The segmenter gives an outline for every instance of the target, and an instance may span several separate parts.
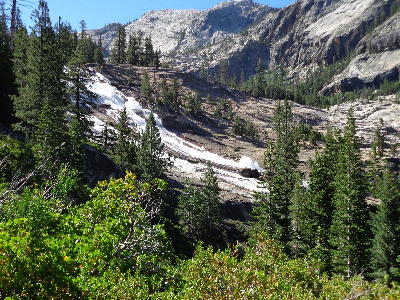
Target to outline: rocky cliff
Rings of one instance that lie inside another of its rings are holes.
[[[205,11],[195,10],[180,10],[168,9],[148,12],[141,17],[126,26],[127,36],[139,31],[143,32],[144,36],[151,37],[155,48],[167,55],[182,53],[194,52],[230,37],[233,37],[262,19],[268,14],[277,10],[250,0],[231,0],[219,4]],[[110,52],[112,45],[112,41],[107,37],[114,37],[117,28],[109,25],[102,29],[94,30],[88,32],[94,39],[98,39],[100,34],[107,35],[104,45],[106,52]]]
[[[256,3],[251,0],[235,0],[222,3],[205,11],[189,10],[185,11],[173,10],[151,11],[126,27],[128,34],[140,30],[147,36],[151,36],[156,48],[161,50],[171,65],[180,70],[197,73],[202,69],[206,69],[211,76],[217,73],[223,60],[228,61],[228,73],[238,76],[243,72],[248,77],[254,73],[259,60],[265,68],[286,67],[294,79],[301,78],[311,70],[328,65],[349,56],[353,57],[348,68],[336,78],[332,85],[325,88],[326,92],[337,90],[347,82],[349,88],[371,85],[385,79],[394,80],[398,74],[399,56],[399,14],[400,0],[300,0],[285,8],[278,10]]]

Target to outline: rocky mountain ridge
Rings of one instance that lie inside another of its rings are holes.
[[[276,11],[276,9],[248,0],[231,0],[218,4],[211,8],[204,11],[196,10],[185,10],[167,9],[147,12],[138,19],[125,26],[126,30],[127,36],[136,32],[142,31],[143,35],[152,39],[155,49],[160,50],[163,54],[167,55],[192,52],[196,50],[221,41],[241,32],[259,21],[266,15],[272,12]],[[114,27],[110,28],[106,27],[102,29],[87,31],[95,40],[106,33],[104,46],[106,53],[110,53],[112,46],[112,41],[118,28]]]
[[[247,0],[236,0],[222,3],[205,11],[189,10],[185,11],[173,10],[151,11],[125,27],[128,34],[140,30],[147,36],[151,36],[156,49],[160,49],[165,56],[164,60],[177,69],[198,74],[205,69],[211,77],[218,73],[222,61],[227,60],[229,75],[238,77],[243,72],[247,78],[254,74],[259,60],[265,69],[283,67],[289,71],[289,78],[295,79],[302,78],[316,68],[325,66],[347,57],[352,57],[349,67],[335,79],[333,83],[324,89],[325,94],[334,91],[344,91],[380,83],[385,79],[394,80],[398,79],[400,39],[399,26],[399,0],[300,0],[280,10],[275,9]],[[352,72],[356,68],[360,69],[358,73]],[[383,60],[391,63],[379,63]],[[368,62],[361,66],[363,61]]]

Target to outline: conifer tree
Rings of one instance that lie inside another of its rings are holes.
[[[6,19],[4,8],[4,3],[0,1],[0,70],[0,119],[3,124],[11,125],[15,121],[13,117],[13,108],[12,104],[11,95],[16,94],[16,89],[15,78],[13,70],[12,53],[9,46],[10,46],[9,34],[7,30]]]
[[[111,62],[115,63],[116,64],[121,64],[125,63],[126,59],[126,35],[125,28],[124,26],[120,26],[118,30],[117,35],[114,41],[113,48],[110,56]]]
[[[388,167],[384,170],[383,175],[376,186],[375,194],[381,201],[377,213],[372,215],[371,225],[374,236],[372,241],[371,256],[372,277],[383,280],[387,275],[389,280],[400,280],[400,263],[397,259],[400,255],[400,185],[399,181]]]
[[[299,257],[307,253],[310,248],[309,241],[315,238],[315,232],[312,231],[312,225],[309,221],[312,219],[310,207],[310,198],[307,191],[303,185],[303,180],[298,172],[296,178],[296,183],[292,192],[291,198],[291,202],[289,206],[290,228],[290,233],[291,237],[290,244],[291,253],[296,257]],[[310,236],[312,232],[312,237]]]
[[[69,83],[67,92],[72,103],[72,108],[71,110],[75,116],[76,120],[80,123],[80,127],[82,130],[82,139],[91,134],[91,123],[89,119],[89,106],[90,102],[96,99],[96,95],[89,90],[88,86],[92,81],[90,75],[89,70],[85,68],[86,60],[84,48],[84,41],[80,40],[68,63],[68,71],[66,74],[66,78]]]
[[[301,181],[297,184],[292,195],[290,207],[290,212],[292,239],[291,244],[292,253],[298,256],[304,255],[310,253],[316,258],[323,262],[326,269],[330,269],[330,262],[331,258],[330,254],[329,233],[332,222],[332,216],[334,212],[333,197],[335,191],[334,180],[336,173],[336,166],[339,138],[329,130],[326,136],[326,147],[323,152],[317,152],[316,157],[311,166],[311,175],[309,179],[307,191],[304,191],[300,185]],[[318,234],[316,239],[316,233]]]
[[[255,194],[255,198],[260,204],[256,212],[259,227],[264,230],[271,236],[285,243],[289,241],[289,228],[290,224],[289,215],[289,207],[291,195],[295,184],[295,179],[296,169],[298,162],[298,129],[293,119],[292,108],[291,104],[286,99],[283,103],[279,102],[274,112],[273,121],[273,129],[276,135],[276,140],[271,146],[270,152],[268,155],[269,159],[265,161],[266,167],[270,169],[272,178],[264,186],[270,191]]]
[[[117,124],[116,128],[117,132],[116,142],[114,146],[114,158],[116,163],[120,166],[122,170],[127,171],[134,171],[137,162],[136,157],[137,146],[138,138],[138,133],[130,125],[127,112],[125,106],[120,112],[117,120]]]
[[[164,144],[162,143],[160,133],[156,125],[156,122],[153,113],[150,113],[147,122],[145,130],[141,136],[140,142],[138,146],[137,153],[137,169],[143,180],[148,181],[157,178],[161,178],[161,179],[165,177],[165,173],[168,169],[170,165],[169,157],[166,157],[165,148]]]
[[[16,41],[16,46],[22,46],[22,49],[14,49],[18,54],[16,68],[19,95],[14,100],[16,115],[22,121],[18,128],[23,130],[36,149],[35,154],[39,163],[45,165],[47,175],[54,173],[61,164],[68,162],[70,157],[67,153],[68,143],[67,112],[69,101],[65,94],[66,90],[64,68],[66,61],[62,49],[64,42],[63,37],[55,31],[51,24],[47,2],[40,0],[38,8],[34,13],[35,23],[32,34],[29,38],[22,32],[21,36],[29,42],[27,47]],[[46,162],[53,161],[51,165]],[[20,59],[26,59],[25,63]]]
[[[228,65],[228,61],[224,59],[220,61],[220,64],[218,80],[221,84],[227,84],[228,82],[228,70],[229,66]]]
[[[104,58],[103,49],[102,40],[102,36],[100,35],[97,47],[95,48],[94,55],[94,61],[98,66],[101,70],[104,66]]]
[[[219,195],[220,191],[215,173],[211,165],[208,164],[206,172],[202,178],[200,187],[196,187],[189,181],[185,182],[185,187],[182,193],[179,197],[179,201],[177,213],[179,217],[179,222],[185,234],[196,241],[202,241],[208,243],[216,243],[221,236],[222,230],[221,226],[223,221],[222,212],[222,208]]]
[[[147,37],[145,39],[143,55],[142,61],[142,65],[145,66],[154,66],[155,53],[153,47],[152,43],[151,38]]]
[[[59,49],[58,39],[54,30],[51,25],[47,3],[41,0],[38,8],[34,14],[36,23],[33,29],[33,36],[29,39],[29,43],[26,52],[26,61],[24,65],[22,60],[16,67],[24,69],[16,71],[19,88],[19,96],[14,99],[17,117],[22,120],[22,130],[29,135],[32,135],[42,116],[42,109],[44,105],[48,105],[48,112],[51,113],[49,109],[65,110],[68,104],[68,100],[65,96],[65,84],[62,80],[64,73],[64,61]]]
[[[364,173],[361,167],[360,151],[356,133],[355,121],[351,110],[349,110],[348,120],[345,128],[343,140],[340,146],[337,168],[334,185],[335,186],[334,201],[335,210],[333,216],[332,225],[330,230],[331,236],[330,241],[333,248],[332,262],[336,271],[343,274],[348,278],[360,273],[367,267],[367,255],[368,241],[367,237],[368,227],[368,215],[367,204],[365,200],[366,190]]]
[[[150,79],[146,70],[144,70],[141,80],[141,93],[143,96],[143,103],[148,107],[153,108],[154,104],[155,104],[154,101],[152,93],[153,93],[150,82]]]
[[[132,65],[139,66],[141,53],[140,45],[141,41],[138,39],[141,37],[135,34],[129,35],[129,39],[127,49],[127,63]]]

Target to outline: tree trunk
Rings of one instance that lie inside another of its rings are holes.
[[[14,43],[16,28],[16,24],[17,6],[17,0],[13,0],[12,6],[11,17],[10,36],[10,49],[13,50],[14,48]]]

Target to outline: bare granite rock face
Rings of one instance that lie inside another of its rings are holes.
[[[205,56],[212,74],[218,70],[220,59],[228,59],[231,73],[239,74],[243,71],[247,76],[254,73],[257,62],[260,58],[266,68],[286,67],[293,71],[298,71],[300,75],[316,66],[322,66],[330,64],[345,57],[351,52],[358,48],[358,44],[366,37],[368,28],[373,25],[376,16],[383,10],[388,10],[393,0],[340,0],[336,1],[328,0],[300,0],[279,11],[265,16],[262,21],[248,30],[245,35],[238,36],[234,39],[203,49],[197,53],[197,60],[191,59],[195,63],[186,69],[195,72],[199,70],[203,62],[201,58]],[[376,30],[377,35],[386,35],[386,31],[381,33],[382,27]],[[246,56],[250,48],[255,55]]]
[[[205,11],[195,10],[178,10],[168,9],[148,12],[141,17],[126,26],[127,37],[131,34],[140,31],[147,37],[151,37],[156,50],[160,50],[164,54],[186,54],[222,41],[227,38],[233,37],[259,21],[267,14],[276,11],[276,9],[248,0],[231,0],[219,4]],[[103,36],[106,52],[109,53],[112,47],[112,41],[108,37],[115,37],[116,30],[115,26],[98,30],[87,31],[96,41],[100,34],[106,35],[106,31],[109,36]]]
[[[93,38],[96,42],[98,42],[101,36],[105,56],[108,57],[115,37],[119,27],[122,24],[118,23],[111,23],[100,29],[90,30],[87,31],[87,34]]]
[[[370,87],[379,86],[384,80],[393,81],[399,81],[400,65],[400,13],[397,13],[375,29],[372,33],[367,35],[358,43],[356,51],[357,55],[351,60],[347,68],[340,74],[335,77],[332,83],[323,89],[323,94],[330,94],[334,92],[344,92],[367,86]]]
[[[249,0],[234,0],[221,3],[205,11],[193,10],[169,10],[151,11],[125,27],[128,35],[138,30],[151,37],[156,49],[162,50],[163,59],[176,69],[197,74],[206,71],[211,76],[218,74],[222,60],[228,61],[228,74],[238,76],[243,72],[247,78],[255,73],[257,63],[261,62],[264,68],[286,67],[291,78],[301,78],[318,66],[325,66],[355,53],[356,55],[347,68],[331,85],[325,88],[324,94],[341,89],[345,91],[376,84],[386,79],[395,80],[398,73],[400,41],[400,13],[393,13],[393,4],[396,0],[300,0],[282,9],[274,9]]]

